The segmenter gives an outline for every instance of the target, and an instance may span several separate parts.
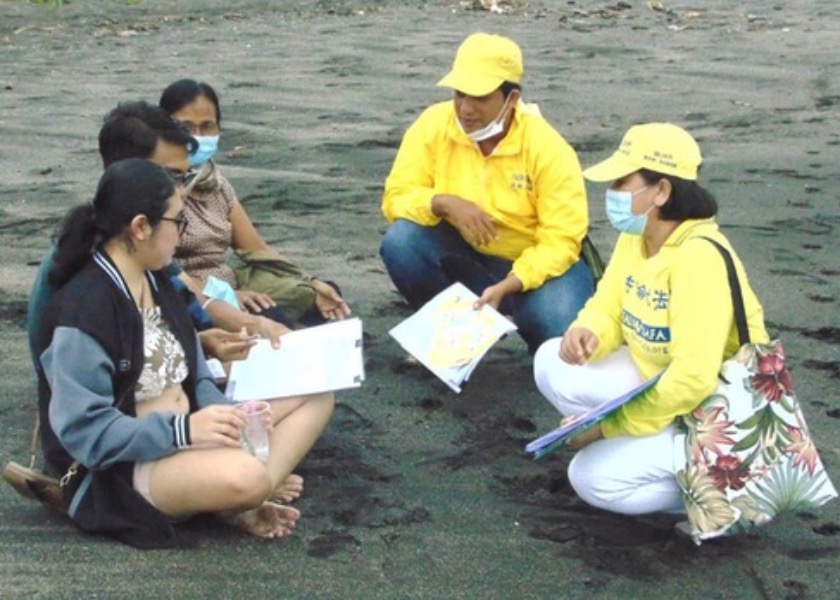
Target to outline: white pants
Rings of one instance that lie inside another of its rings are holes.
[[[682,463],[685,437],[671,426],[655,435],[638,437],[624,436],[596,441],[579,450],[569,465],[568,478],[576,493],[587,503],[601,509],[623,514],[632,515],[663,511],[677,513],[683,512],[682,494],[674,476]],[[560,337],[542,343],[534,358],[534,376],[539,390],[563,416],[578,415],[639,385],[642,381],[626,347],[622,347],[604,359],[581,366],[570,365],[559,358]]]

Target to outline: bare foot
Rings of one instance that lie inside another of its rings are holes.
[[[296,474],[289,474],[276,490],[272,499],[284,503],[289,503],[300,497],[303,490],[303,478]]]
[[[291,534],[301,513],[294,508],[267,501],[259,508],[234,514],[223,518],[229,523],[244,530],[252,535],[265,538],[278,538]]]

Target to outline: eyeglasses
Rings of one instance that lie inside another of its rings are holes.
[[[196,135],[203,136],[214,136],[219,134],[220,130],[218,123],[211,121],[207,121],[200,123],[196,123],[188,121],[181,121],[181,124],[187,128],[191,135],[196,136]]]
[[[185,171],[174,168],[168,168],[167,171],[171,177],[175,180],[176,184],[185,186],[196,176],[196,171],[192,169]]]
[[[163,221],[168,221],[176,224],[178,231],[179,236],[183,234],[187,228],[188,224],[187,218],[183,215],[179,215],[177,218],[163,217],[159,218]]]

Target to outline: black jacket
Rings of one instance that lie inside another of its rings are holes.
[[[136,413],[134,390],[143,367],[144,353],[142,318],[118,270],[103,252],[96,252],[89,263],[57,292],[43,315],[43,339],[38,342],[48,349],[43,356],[48,356],[54,343],[63,335],[75,335],[91,342],[91,351],[82,356],[65,356],[63,363],[71,362],[90,370],[92,360],[106,367],[98,370],[102,377],[111,377],[102,386],[111,390],[111,403],[127,416],[134,417]],[[49,416],[53,392],[49,383],[60,385],[56,372],[74,369],[72,364],[51,365],[39,374],[39,409],[42,426],[42,443],[46,470],[58,476],[63,475],[76,458],[83,466],[65,490],[70,516],[78,526],[87,531],[106,533],[134,546],[149,547],[169,545],[174,541],[174,531],[167,517],[153,507],[132,488],[133,463],[148,457],[116,461],[94,460],[80,451],[74,458],[67,450],[70,434],[65,431],[65,445],[58,437]],[[189,373],[182,386],[189,399],[191,413],[200,407],[196,397],[196,374],[201,372],[199,366],[206,368],[186,306],[166,276],[161,273],[147,273],[155,301],[160,306],[162,316],[184,349]],[[158,447],[148,451],[171,453],[177,449],[176,416],[164,422],[158,421],[156,435]],[[122,457],[138,451],[117,436],[97,431],[97,447],[113,445],[111,456]],[[82,395],[61,399],[66,406],[83,410],[87,399]],[[170,431],[160,431],[171,426],[172,447],[159,448],[162,440],[166,441]],[[81,440],[87,433],[82,426],[71,433]],[[55,393],[67,393],[57,389]]]

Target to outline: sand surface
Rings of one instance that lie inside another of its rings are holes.
[[[210,81],[222,95],[223,132],[220,162],[262,235],[313,272],[338,280],[367,331],[366,382],[361,389],[342,393],[330,428],[300,469],[308,482],[295,537],[275,543],[255,540],[205,519],[182,526],[182,548],[146,553],[86,535],[0,484],[0,597],[422,598],[837,598],[840,557],[840,502],[815,513],[789,515],[756,533],[695,548],[662,520],[626,518],[591,510],[575,497],[566,480],[567,452],[534,463],[522,451],[524,444],[555,424],[556,416],[535,390],[525,345],[514,336],[494,347],[460,396],[417,367],[408,367],[387,330],[409,314],[378,260],[378,243],[386,224],[379,210],[382,186],[403,131],[424,106],[448,96],[433,84],[445,73],[461,40],[472,31],[502,32],[520,42],[526,59],[525,94],[577,149],[585,166],[609,154],[631,123],[654,120],[673,120],[695,133],[707,157],[702,180],[721,200],[720,222],[744,260],[773,332],[784,340],[799,395],[830,474],[840,484],[840,323],[840,185],[840,5],[833,0],[668,2],[668,12],[650,10],[645,2],[528,2],[505,14],[469,9],[455,1],[342,0],[141,2],[79,0],[59,8],[0,0],[0,365],[0,459],[26,460],[35,396],[24,330],[26,295],[57,218],[70,206],[90,198],[100,170],[95,140],[102,117],[120,100],[157,99],[165,84],[184,76]],[[607,256],[616,238],[605,219],[600,186],[589,189],[593,238]]]

